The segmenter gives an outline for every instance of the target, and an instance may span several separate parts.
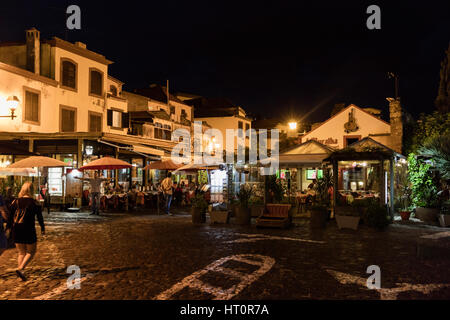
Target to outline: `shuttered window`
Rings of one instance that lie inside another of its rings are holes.
[[[102,119],[101,115],[94,114],[90,114],[89,117],[89,132],[101,132],[102,130]]]
[[[76,111],[72,109],[65,108],[61,108],[61,132],[75,132],[76,128]]]
[[[62,77],[61,81],[63,86],[71,88],[76,89],[76,65],[73,63],[69,61],[63,60],[62,63],[62,68],[61,77]]]
[[[101,96],[103,93],[103,75],[101,72],[94,70],[90,70],[90,93],[93,94]]]
[[[27,121],[39,123],[39,94],[37,93],[32,92],[28,91],[25,91],[25,111],[24,120]]]

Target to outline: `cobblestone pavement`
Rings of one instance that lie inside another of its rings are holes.
[[[192,224],[189,215],[177,214],[173,216],[110,214],[97,217],[82,213],[46,213],[47,235],[39,236],[38,253],[26,272],[28,282],[21,282],[15,275],[16,249],[7,250],[0,258],[0,299],[152,299],[156,297],[167,299],[207,299],[221,297],[227,299],[381,299],[450,299],[450,259],[420,260],[416,258],[416,241],[419,236],[434,233],[439,231],[392,225],[383,233],[360,226],[358,231],[337,229],[335,222],[329,222],[325,230],[311,231],[307,219],[299,219],[296,227],[287,230],[271,229],[258,229],[254,226]],[[368,290],[363,283],[368,276],[366,270],[369,265],[378,265],[381,270],[381,287],[389,291]],[[81,267],[81,289],[67,290],[66,281],[70,275],[65,271],[70,264]]]

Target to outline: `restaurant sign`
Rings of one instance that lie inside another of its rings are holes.
[[[334,145],[338,144],[338,140],[330,137],[329,138],[320,140],[316,138],[308,138],[307,141],[312,140],[313,140],[325,145]]]

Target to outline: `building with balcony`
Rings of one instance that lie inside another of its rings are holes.
[[[10,100],[18,102],[12,117],[0,117],[0,152],[6,163],[12,163],[32,154],[44,155],[56,158],[69,164],[68,169],[56,168],[44,172],[44,176],[56,175],[63,178],[62,183],[51,187],[49,192],[55,196],[78,195],[82,189],[80,182],[66,173],[96,158],[109,155],[125,160],[133,164],[133,169],[116,171],[109,174],[126,187],[133,183],[145,184],[147,180],[142,169],[149,160],[156,160],[169,153],[175,144],[170,141],[170,135],[163,132],[165,123],[158,121],[154,123],[160,130],[155,130],[152,136],[138,135],[133,134],[128,102],[122,91],[123,82],[109,75],[108,68],[113,62],[102,55],[89,50],[82,42],[71,43],[55,37],[49,40],[41,39],[39,31],[33,28],[26,31],[24,42],[0,42],[0,115],[9,116],[12,112],[6,107]],[[181,112],[177,119],[181,119]]]

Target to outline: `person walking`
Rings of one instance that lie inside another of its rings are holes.
[[[89,182],[91,187],[90,193],[91,197],[91,208],[92,212],[91,215],[99,215],[99,200],[101,184],[105,181],[108,181],[112,179],[107,178],[103,178],[99,177],[99,175],[97,171],[94,172],[94,177],[92,178],[84,178],[74,177],[77,179]]]
[[[170,212],[170,207],[172,199],[173,191],[173,182],[171,178],[171,173],[169,172],[167,176],[161,183],[161,189],[162,189],[165,200],[166,213],[169,215],[173,215]]]
[[[0,194],[0,257],[4,251],[8,248],[8,240],[5,233],[4,223],[6,223],[9,221],[9,217],[8,210],[6,207],[5,203],[2,196]]]
[[[12,236],[18,252],[18,267],[16,271],[17,276],[26,282],[26,278],[23,272],[25,268],[31,261],[35,255],[37,246],[37,240],[35,224],[35,217],[37,217],[41,230],[41,234],[45,235],[45,227],[41,207],[32,197],[33,191],[32,182],[25,182],[22,187],[17,199],[14,200],[11,205],[11,211],[13,215],[12,224]]]

